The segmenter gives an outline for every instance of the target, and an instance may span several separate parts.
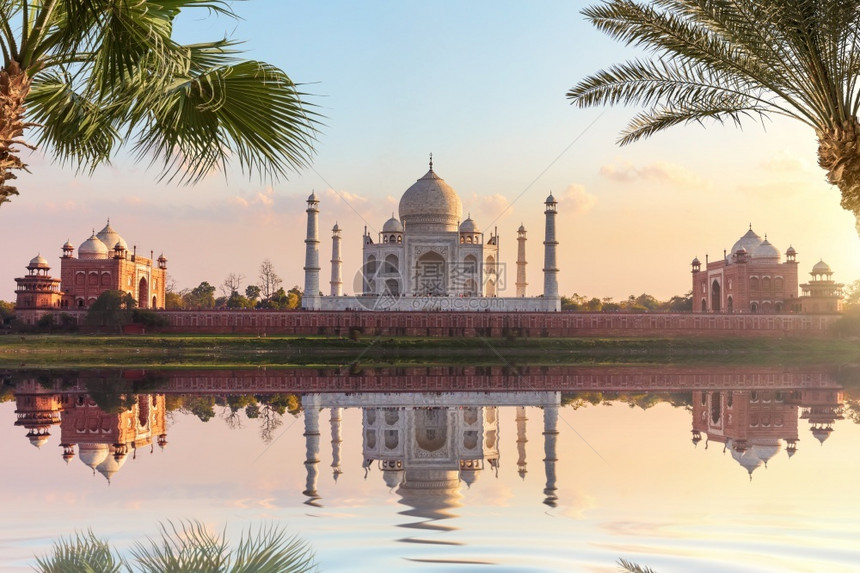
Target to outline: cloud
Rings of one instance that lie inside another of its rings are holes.
[[[806,171],[808,166],[807,162],[803,161],[796,156],[786,150],[780,150],[758,165],[765,171],[783,173],[796,173]]]
[[[584,186],[577,184],[570,184],[559,198],[565,212],[569,212],[573,214],[583,214],[589,212],[597,202],[597,197],[587,192]]]
[[[710,186],[710,182],[680,166],[667,162],[659,161],[643,166],[637,166],[629,162],[623,162],[619,164],[606,164],[601,166],[600,175],[614,182],[623,183],[650,181],[661,183],[667,183],[675,186],[687,188],[704,188]]]

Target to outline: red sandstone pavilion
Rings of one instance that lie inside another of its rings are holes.
[[[69,240],[62,246],[61,271],[59,280],[49,275],[50,267],[46,259],[40,255],[33,258],[27,266],[28,275],[16,279],[16,314],[19,320],[27,324],[33,324],[44,314],[54,311],[69,312],[75,310],[86,310],[106,290],[120,290],[133,296],[140,308],[164,309],[165,300],[167,259],[162,255],[156,260],[138,255],[136,246],[129,252],[127,242],[110,225],[109,221],[98,234],[94,233],[79,246],[77,258],[74,247]]]

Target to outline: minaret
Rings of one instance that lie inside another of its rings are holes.
[[[342,415],[342,407],[332,407],[330,411],[331,436],[332,450],[332,462],[331,466],[333,471],[333,477],[336,482],[342,472],[341,463],[342,435],[341,429]]]
[[[556,507],[558,498],[556,494],[556,464],[557,460],[556,445],[558,433],[557,427],[558,417],[558,405],[548,405],[543,407],[544,419],[544,440],[546,485],[544,491],[546,497],[543,503],[551,507]]]
[[[557,212],[557,202],[551,193],[545,201],[545,213],[546,217],[545,226],[545,239],[544,244],[545,248],[544,261],[544,286],[543,293],[544,297],[550,299],[550,304],[554,304],[555,310],[559,309],[560,302],[558,290],[557,276],[558,270],[557,265],[556,250],[558,243],[556,239],[556,224],[555,219]]]
[[[342,271],[341,248],[341,230],[337,222],[332,229],[332,247],[331,270],[331,296],[342,296],[343,292],[342,287]]]
[[[305,464],[307,473],[306,482],[306,488],[302,493],[309,498],[305,503],[312,505],[317,505],[316,501],[319,497],[317,490],[318,471],[320,443],[319,416],[319,408],[320,394],[304,394],[302,400],[305,429],[303,435],[306,441],[306,457]]]
[[[526,279],[526,267],[527,263],[525,246],[526,242],[526,230],[522,224],[517,231],[518,251],[517,257],[516,294],[517,297],[525,297],[527,284]]]
[[[518,473],[523,480],[527,472],[526,465],[526,449],[525,445],[527,441],[526,434],[526,422],[527,420],[525,407],[519,405],[516,409],[517,442],[518,462],[517,460]]]
[[[307,200],[307,237],[305,241],[306,245],[304,293],[302,299],[302,308],[312,310],[320,309],[319,288],[319,274],[320,270],[319,259],[318,216],[318,198],[313,191]]]

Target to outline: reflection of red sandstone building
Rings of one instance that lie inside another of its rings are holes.
[[[78,249],[78,256],[74,257],[74,247],[69,241],[63,246],[60,279],[53,278],[47,273],[50,269],[46,260],[40,256],[32,259],[27,267],[29,275],[15,280],[18,284],[16,307],[19,319],[26,323],[34,323],[48,309],[87,309],[105,290],[120,290],[132,295],[140,308],[164,309],[167,260],[162,256],[155,260],[137,255],[135,246],[130,252],[126,241],[108,224],[97,234],[93,233]]]
[[[64,459],[69,460],[74,457],[76,444],[82,462],[105,477],[108,481],[124,464],[130,455],[135,458],[137,449],[152,446],[154,437],[161,448],[167,444],[164,394],[144,394],[136,396],[132,406],[118,414],[107,413],[100,408],[85,394],[63,396],[69,402],[63,412],[61,424],[61,445]]]
[[[119,413],[108,413],[103,410],[86,394],[57,394],[34,381],[19,383],[16,392],[16,426],[23,426],[28,429],[27,437],[33,445],[41,448],[50,438],[50,427],[60,424],[62,456],[67,462],[75,457],[75,446],[81,461],[95,472],[102,474],[108,481],[125,463],[129,456],[135,457],[137,449],[153,445],[153,439],[162,449],[167,443],[166,436],[165,399],[163,394],[145,394],[137,395],[131,407]]]
[[[763,389],[753,390],[693,391],[693,443],[698,444],[704,434],[706,438],[706,449],[709,442],[714,441],[724,444],[724,451],[730,451],[733,458],[752,475],[754,470],[764,465],[782,449],[783,443],[789,458],[797,451],[798,433],[798,406],[802,412],[799,418],[809,420],[811,434],[822,443],[833,430],[832,423],[841,418],[842,391],[837,389],[819,389],[788,391]]]

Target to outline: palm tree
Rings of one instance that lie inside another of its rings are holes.
[[[20,157],[21,149],[43,147],[60,162],[89,172],[109,160],[127,142],[135,158],[159,165],[160,178],[194,184],[211,171],[223,170],[230,160],[237,161],[243,172],[274,180],[308,163],[319,120],[287,74],[266,62],[238,60],[235,41],[223,40],[182,46],[171,38],[174,20],[183,9],[201,8],[219,16],[237,17],[225,0],[0,0],[0,46],[4,62],[0,75],[0,205],[19,192],[10,182],[26,166]],[[35,139],[23,138],[32,129]]]
[[[853,211],[860,225],[860,128],[857,117],[860,98],[860,0],[654,0],[650,2],[631,0],[611,0],[586,8],[583,13],[594,26],[617,40],[646,49],[654,58],[634,60],[608,68],[582,80],[566,94],[572,103],[581,107],[604,104],[638,104],[645,109],[633,118],[618,141],[623,145],[651,135],[670,126],[708,120],[734,123],[776,115],[796,119],[813,128],[818,139],[818,164],[826,171],[828,181],[840,188],[843,208]]]

